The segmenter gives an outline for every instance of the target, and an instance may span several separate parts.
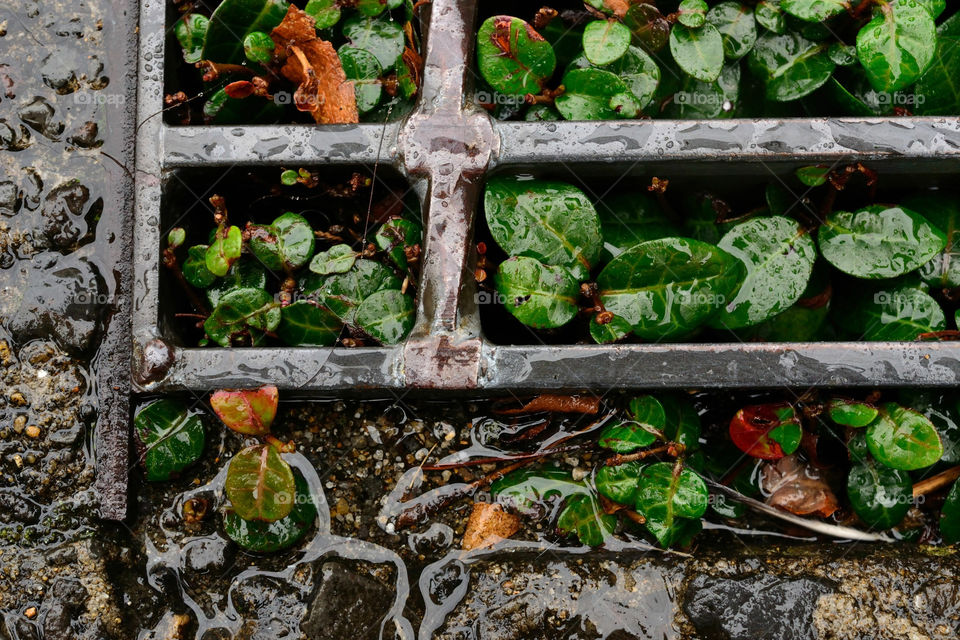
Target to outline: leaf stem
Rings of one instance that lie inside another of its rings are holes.
[[[672,457],[679,457],[683,452],[685,448],[683,444],[671,442],[659,447],[629,454],[618,454],[610,457],[604,462],[605,466],[618,466],[630,462],[642,460],[648,457],[661,454],[665,454]]]
[[[956,481],[960,476],[960,464],[929,478],[927,478],[913,485],[913,496],[916,498],[938,490]]]

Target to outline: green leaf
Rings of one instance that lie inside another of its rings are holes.
[[[903,89],[917,81],[928,68],[933,60],[936,47],[936,28],[934,20],[928,11],[915,0],[886,0],[874,10],[873,19],[860,30],[856,40],[858,56],[870,82],[877,91],[892,92]]]
[[[210,398],[211,407],[224,424],[233,431],[246,435],[263,436],[268,434],[276,415],[279,399],[279,392],[277,386],[268,385],[255,389],[228,389],[215,391]]]
[[[288,212],[275,219],[269,227],[249,226],[248,230],[252,232],[248,245],[255,257],[267,268],[276,271],[293,271],[305,265],[312,258],[315,247],[315,239],[313,231],[306,219],[296,213]]]
[[[655,53],[667,46],[669,40],[670,24],[655,5],[647,3],[632,3],[623,19],[623,24],[630,29],[633,40],[648,53]]]
[[[179,401],[168,399],[162,399],[151,403],[138,412],[134,420],[134,425],[140,441],[147,450],[143,461],[147,481],[166,481],[175,476],[198,460],[202,454],[205,440],[205,432],[201,415],[188,412],[186,405]]]
[[[313,258],[309,266],[310,271],[322,275],[328,275],[338,273],[345,273],[349,271],[356,262],[358,255],[348,244],[338,244],[325,251],[317,253]]]
[[[402,270],[409,268],[405,250],[419,244],[422,238],[422,227],[415,222],[401,218],[392,218],[384,223],[378,230],[375,236],[375,242],[380,249],[386,252],[392,261]]]
[[[607,344],[617,342],[625,338],[632,332],[632,328],[629,322],[622,318],[614,316],[611,322],[603,325],[597,324],[596,316],[592,316],[589,326],[589,331],[592,338],[597,344]]]
[[[693,77],[704,82],[713,82],[718,78],[723,67],[724,57],[723,41],[720,33],[713,24],[707,23],[701,27],[693,29],[682,24],[675,24],[670,33],[669,43],[671,52],[675,61],[684,72]]]
[[[682,0],[678,6],[677,17],[679,23],[691,28],[702,27],[706,20],[706,14],[708,10],[708,6],[705,0]]]
[[[932,421],[944,445],[944,453],[939,462],[956,465],[960,460],[960,407],[956,402],[957,398],[950,392],[918,391],[903,391],[900,395],[900,403],[904,406],[908,406],[921,413]]]
[[[917,82],[914,88],[914,111],[919,115],[950,115],[960,112],[960,86],[955,79],[960,76],[960,12],[952,16],[938,28],[936,49],[930,67]]]
[[[701,424],[699,414],[687,398],[670,395],[660,397],[660,402],[665,411],[666,421],[663,431],[665,438],[669,441],[683,445],[687,453],[697,450],[700,446]]]
[[[292,186],[298,184],[299,173],[294,170],[284,170],[281,175],[281,183],[287,186]]]
[[[401,26],[386,16],[378,18],[368,18],[361,15],[356,15],[344,21],[342,30],[351,47],[365,50],[374,56],[384,70],[392,68],[403,52],[405,45],[405,37]]]
[[[820,229],[818,238],[821,254],[836,268],[855,277],[871,279],[898,277],[919,267],[945,248],[946,240],[944,233],[932,225],[920,215],[904,207],[877,205],[872,205],[855,212],[837,211],[829,214]]]
[[[208,269],[206,265],[206,254],[208,249],[208,245],[196,245],[189,248],[186,260],[184,261],[182,269],[183,274],[188,283],[197,288],[206,288],[215,281],[217,276]]]
[[[394,289],[399,290],[401,286],[399,278],[387,268],[374,260],[360,259],[348,272],[327,276],[316,292],[319,303],[330,309],[346,324],[354,324],[357,307],[368,297],[381,290]]]
[[[873,405],[866,403],[849,400],[842,398],[833,398],[829,401],[828,408],[828,413],[831,420],[837,424],[857,428],[868,426],[877,417],[879,410]]]
[[[224,530],[227,536],[241,547],[257,553],[270,553],[290,547],[301,539],[311,528],[317,517],[316,505],[308,485],[299,471],[294,471],[295,485],[295,504],[289,515],[275,522],[252,521],[245,520],[232,510],[228,510],[224,516]]]
[[[338,339],[343,327],[342,321],[331,311],[308,300],[299,300],[281,309],[281,320],[277,330],[277,336],[287,344],[293,346],[329,346],[334,344]]]
[[[781,216],[755,218],[739,224],[729,231],[718,243],[719,247],[742,262],[747,274],[740,288],[712,322],[713,326],[733,329],[755,325],[769,319],[790,307],[800,299],[810,279],[816,257],[816,248],[813,240],[795,220]]]
[[[649,104],[655,95],[661,76],[660,70],[653,58],[642,49],[635,46],[630,46],[625,54],[617,60],[601,69],[616,75],[636,98],[641,109]],[[592,65],[585,55],[581,55],[573,60],[568,70],[592,68]],[[598,100],[598,107],[607,108]],[[596,76],[591,75],[584,77],[592,78]]]
[[[206,289],[206,296],[211,306],[216,307],[224,295],[236,289],[244,288],[265,289],[267,285],[267,271],[255,260],[242,258],[233,264],[225,277],[219,279]]]
[[[280,24],[288,11],[289,5],[286,0],[223,0],[211,16],[207,30],[201,59],[224,64],[241,64],[245,62],[244,41],[247,36],[255,31],[269,33]]]
[[[853,334],[852,338],[870,341],[912,341],[922,334],[940,331],[946,328],[946,318],[942,309],[935,299],[918,287],[907,284],[881,289],[866,289],[840,301],[835,310],[839,318],[838,324]]]
[[[315,19],[315,26],[318,30],[332,27],[340,20],[341,14],[341,10],[338,5],[338,0],[309,0],[304,9],[305,13],[311,16]]]
[[[338,52],[347,80],[353,81],[357,106],[359,113],[364,114],[374,109],[379,103],[383,92],[381,80],[382,68],[376,57],[366,50],[347,45],[340,48]]]
[[[795,452],[799,447],[803,433],[799,424],[795,422],[785,422],[770,430],[767,434],[769,438],[780,445],[782,450],[785,455],[789,455]]]
[[[925,8],[930,13],[931,17],[935,19],[941,15],[946,9],[947,4],[946,0],[917,0],[919,4]]]
[[[926,192],[909,197],[903,201],[903,206],[918,213],[945,234],[947,245],[942,253],[938,254],[920,267],[919,274],[923,281],[933,287],[950,289],[960,287],[960,199],[954,195],[937,192]]]
[[[751,72],[765,83],[766,91],[766,99],[778,102],[787,102],[807,96],[825,84],[830,78],[836,66],[828,54],[828,44],[808,40],[797,33],[789,33],[782,35],[767,33],[760,37],[750,55],[748,61]]]
[[[641,472],[640,487],[637,494],[636,510],[647,518],[645,525],[663,546],[669,546],[676,540],[684,518],[692,519],[699,518],[705,513],[708,503],[708,493],[706,485],[698,475],[684,468],[677,474],[672,463],[662,462],[646,466]]]
[[[373,17],[380,15],[389,8],[395,8],[400,5],[396,2],[389,0],[357,0],[356,7],[362,14]],[[388,4],[393,4],[393,7],[388,7]]]
[[[706,16],[707,21],[716,27],[722,38],[724,54],[727,60],[739,60],[752,50],[757,40],[757,28],[753,10],[740,2],[728,1],[718,4],[710,9]]]
[[[640,476],[641,472],[644,467],[642,463],[634,461],[614,466],[602,466],[596,471],[595,483],[598,493],[616,503],[626,505],[632,508],[636,502]]]
[[[913,484],[907,472],[875,464],[870,460],[853,465],[850,470],[847,482],[847,494],[854,510],[861,519],[873,529],[889,529],[903,520],[913,501]]]
[[[638,336],[645,339],[665,339],[686,335],[714,316],[741,283],[745,271],[738,260],[719,248],[694,240],[682,238],[665,238],[641,243],[622,253],[608,264],[597,278],[601,300],[607,310],[629,322]]]
[[[242,249],[242,235],[240,229],[235,226],[226,226],[222,224],[218,228],[212,243],[208,248],[205,254],[205,261],[207,269],[216,276],[225,276],[234,262],[240,258]]]
[[[634,398],[630,401],[628,413],[633,420],[618,421],[607,425],[602,431],[598,439],[599,446],[613,451],[617,453],[629,453],[650,445],[662,436],[663,432],[667,425],[667,421],[664,408],[658,400],[652,396],[647,395]]]
[[[867,427],[866,438],[870,452],[876,460],[889,467],[908,471],[927,467],[937,462],[943,454],[943,445],[936,429],[931,421],[920,413],[893,403],[886,403],[880,408],[880,412],[876,419]]]
[[[518,18],[500,15],[488,18],[481,26],[477,35],[477,54],[479,70],[486,81],[495,89],[503,94],[521,96],[528,94],[539,94],[547,80],[553,75],[556,65],[556,56],[552,46],[529,24]]]
[[[372,294],[363,300],[357,309],[355,321],[358,327],[382,344],[390,345],[397,344],[402,341],[413,327],[415,316],[415,308],[413,298],[402,293],[397,289],[385,289]]]
[[[500,247],[510,255],[532,257],[550,266],[563,266],[570,270],[575,279],[581,280],[586,278],[599,257],[602,246],[598,216],[592,204],[579,189],[566,183],[535,180],[523,180],[506,177],[494,177],[487,183],[484,202],[487,224],[494,239]]]
[[[572,69],[565,74],[562,81],[565,92],[555,100],[555,106],[565,119],[574,121],[581,120],[597,120],[614,119],[620,117],[637,117],[637,113],[624,112],[622,108],[614,99],[623,94],[628,93],[629,89],[622,79],[612,72],[594,68]]]
[[[847,11],[849,0],[782,0],[781,6],[783,11],[800,19],[811,22],[822,22]]]
[[[718,79],[711,83],[706,83],[684,74],[680,74],[680,83],[663,112],[664,117],[683,119],[701,119],[728,118],[733,115],[740,99],[741,65],[737,62],[732,62],[724,66]],[[708,224],[715,228],[712,218]]]
[[[271,332],[278,327],[281,316],[280,308],[271,295],[262,289],[240,288],[223,295],[216,307],[204,323],[205,332],[210,339],[223,347],[229,347],[245,336],[249,336],[251,344],[257,345],[262,341],[264,332]]]
[[[569,472],[558,469],[544,469],[536,470],[524,469],[509,473],[491,484],[490,493],[494,500],[527,514],[534,513],[545,508],[551,499],[556,498],[567,500],[576,495],[591,495],[590,489],[582,482],[573,480]]]
[[[266,65],[272,61],[275,44],[267,33],[257,31],[248,34],[243,41],[244,50],[246,58],[250,61],[257,64]]]
[[[523,257],[513,257],[500,264],[495,280],[496,288],[505,308],[522,323],[537,329],[561,327],[574,318],[577,313],[578,283],[566,268],[559,266],[548,266],[533,258]]]
[[[786,28],[786,24],[785,17],[780,7],[780,0],[762,0],[755,6],[755,17],[759,25],[771,32],[775,34],[783,34]]]
[[[184,229],[180,227],[174,227],[168,234],[167,239],[168,247],[171,249],[176,249],[181,246],[182,246],[186,239],[186,233]]]
[[[600,203],[598,210],[604,244],[604,255],[608,260],[619,255],[624,251],[642,242],[662,238],[682,235],[682,229],[663,210],[656,198],[645,192],[628,192],[603,199]]]
[[[275,522],[288,516],[292,511],[296,489],[294,476],[291,468],[287,462],[283,460],[276,448],[269,444],[250,446],[236,454],[230,461],[225,482],[225,491],[235,513],[245,520],[258,520],[266,522]]]
[[[589,23],[585,27],[582,40],[585,54],[588,60],[593,64],[600,66],[607,65],[621,58],[627,51],[630,45],[631,37],[630,30],[618,21],[612,20],[597,20]]]
[[[803,185],[810,187],[817,187],[826,184],[828,178],[831,171],[830,167],[817,165],[798,168],[795,172],[796,176]]]
[[[833,42],[829,47],[828,54],[831,60],[838,66],[850,66],[859,62],[856,51],[856,47],[837,42]]]
[[[175,23],[174,30],[177,39],[183,50],[183,58],[186,63],[193,64],[199,62],[203,59],[203,47],[210,20],[203,14],[191,13],[184,16]]]
[[[590,546],[599,546],[612,535],[616,527],[616,517],[603,512],[595,499],[588,495],[578,495],[571,498],[560,513],[557,524],[558,529],[566,534],[575,533],[582,544]]]
[[[953,544],[960,542],[960,481],[953,484],[953,486],[948,494],[941,511],[940,528],[941,533],[944,543]]]

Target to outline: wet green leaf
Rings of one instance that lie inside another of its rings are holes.
[[[345,273],[349,271],[357,261],[358,254],[348,244],[338,244],[325,251],[317,253],[313,258],[309,266],[310,271],[322,275],[328,275],[338,273]]]
[[[168,233],[167,240],[168,247],[171,249],[175,249],[181,246],[185,241],[186,237],[186,233],[184,229],[180,227],[176,227]]]
[[[641,109],[649,104],[656,92],[661,76],[660,69],[652,57],[639,47],[630,46],[625,54],[614,62],[603,67],[602,71],[607,71],[619,77],[636,99]],[[590,61],[582,55],[572,61],[568,70],[593,68]]]
[[[497,502],[512,507],[523,513],[529,514],[544,510],[547,502],[557,498],[567,500],[576,495],[591,495],[590,489],[582,482],[573,480],[569,472],[558,469],[544,469],[536,470],[524,469],[509,473],[491,484],[490,493]]]
[[[262,65],[270,63],[273,57],[275,45],[269,34],[257,31],[249,34],[245,37],[243,43],[245,56],[251,62]]]
[[[313,525],[317,516],[316,504],[307,483],[299,471],[294,471],[295,485],[295,504],[289,515],[279,520],[271,522],[245,520],[232,510],[228,510],[224,516],[224,531],[230,539],[247,550],[259,553],[269,553],[288,548],[303,538]]]
[[[191,13],[184,16],[175,23],[174,30],[177,39],[183,50],[183,60],[191,65],[203,59],[203,48],[210,19],[201,14]]]
[[[727,60],[738,60],[746,55],[753,49],[758,37],[756,23],[753,10],[747,5],[734,1],[727,1],[716,5],[710,9],[706,16],[707,21],[716,27],[722,38],[724,54]]]
[[[378,247],[387,254],[394,263],[402,270],[407,270],[408,264],[405,249],[418,245],[422,238],[422,227],[415,222],[401,218],[392,218],[384,223],[378,230],[375,236],[375,241]]]
[[[755,6],[755,17],[759,25],[771,32],[775,34],[781,34],[785,31],[786,27],[785,17],[780,6],[780,0],[762,0]]]
[[[854,510],[861,519],[873,529],[889,529],[903,520],[913,501],[913,485],[907,472],[876,464],[869,460],[853,465],[850,470],[847,482],[847,494]]]
[[[264,266],[275,271],[293,271],[308,263],[312,256],[315,248],[315,239],[313,231],[306,219],[296,213],[288,212],[276,218],[269,227],[252,226],[247,228],[252,232],[248,245],[253,254]]]
[[[661,437],[667,425],[666,415],[664,409],[659,400],[649,395],[643,395],[632,399],[629,404],[628,415],[633,419],[615,421],[605,427],[601,432],[598,441],[599,446],[613,451],[617,453],[629,453],[648,446]]]
[[[210,398],[211,407],[224,424],[232,430],[245,435],[262,436],[268,434],[275,418],[279,400],[279,392],[276,386],[269,385],[254,389],[228,389],[215,391]]]
[[[206,289],[206,296],[211,306],[216,307],[224,295],[236,289],[246,288],[265,289],[267,285],[267,271],[255,260],[242,258],[233,264],[225,277],[218,279]]]
[[[934,56],[929,68],[917,82],[914,88],[914,112],[920,115],[950,115],[960,112],[960,87],[955,79],[960,76],[960,12],[945,21],[937,30],[937,42]]]
[[[477,35],[477,55],[480,72],[486,81],[499,92],[509,95],[539,94],[545,83],[553,74],[556,66],[556,56],[552,46],[529,24],[518,18],[500,15],[488,18],[481,26]]]
[[[299,300],[281,309],[281,320],[277,330],[277,336],[287,344],[293,346],[329,346],[335,343],[339,337],[343,326],[342,321],[331,311],[308,300]]]
[[[943,541],[948,544],[954,544],[960,541],[960,481],[957,481],[952,487],[941,510],[940,529]]]
[[[743,267],[737,259],[720,249],[695,240],[680,238],[665,238],[641,243],[622,253],[608,264],[597,278],[601,299],[606,309],[629,322],[638,336],[645,339],[664,339],[682,336],[697,328],[716,314],[741,283],[744,273]]]
[[[741,66],[737,61],[725,65],[716,81],[709,83],[702,82],[688,75],[680,74],[680,82],[675,91],[669,94],[672,98],[663,111],[663,116],[681,119],[695,119],[728,118],[733,115],[740,99]]]
[[[665,438],[669,441],[681,444],[688,453],[696,450],[700,447],[701,424],[699,415],[688,399],[672,395],[660,396],[660,402],[665,411],[666,421],[663,431]]]
[[[623,19],[623,24],[630,29],[634,41],[647,52],[656,53],[668,45],[670,31],[670,24],[655,5],[648,3],[632,3]]]
[[[769,319],[787,309],[800,299],[810,279],[816,257],[816,248],[813,240],[795,220],[781,216],[755,218],[739,224],[724,235],[717,245],[743,263],[747,274],[741,286],[712,322],[713,326],[733,329],[755,325]]]
[[[412,297],[401,293],[398,289],[386,289],[374,293],[363,300],[357,309],[355,321],[358,327],[382,344],[389,345],[397,344],[405,338],[413,326],[415,318],[415,305]]]
[[[670,546],[676,539],[684,519],[700,518],[705,512],[708,504],[708,493],[706,485],[698,475],[684,468],[675,474],[674,465],[667,461],[646,466],[641,472],[640,487],[637,494],[636,510],[646,517],[646,527],[664,547]]]
[[[223,296],[214,310],[204,323],[205,332],[210,339],[223,347],[229,347],[244,336],[249,336],[251,343],[255,345],[261,343],[265,332],[272,332],[279,324],[281,316],[280,308],[271,295],[262,289],[243,288],[232,290]]]
[[[594,341],[599,344],[607,344],[619,341],[627,337],[632,331],[631,325],[625,320],[615,315],[612,321],[603,325],[598,324],[595,316],[591,318],[589,329],[590,334]]]
[[[771,440],[778,443],[785,455],[789,455],[795,452],[800,444],[803,433],[800,426],[797,422],[789,421],[781,424],[770,430],[767,435]]]
[[[879,416],[867,427],[866,438],[870,452],[876,460],[892,468],[908,471],[927,467],[937,462],[943,454],[943,445],[935,427],[931,421],[920,413],[893,403],[887,403],[881,406]]]
[[[305,6],[304,11],[315,19],[315,27],[318,29],[325,29],[333,26],[341,19],[341,10],[338,5],[338,0],[309,0]]]
[[[568,183],[496,177],[487,182],[484,205],[487,223],[494,239],[509,255],[532,257],[550,266],[565,266],[578,281],[586,278],[599,257],[602,246],[598,216],[592,204],[580,190]]]
[[[374,17],[382,14],[385,10],[398,8],[403,2],[399,0],[357,0],[356,7],[359,11],[365,15]]]
[[[832,398],[828,404],[828,413],[831,420],[840,425],[858,428],[868,426],[877,416],[879,411],[876,406],[866,403],[849,400],[842,398]]]
[[[748,60],[750,71],[764,82],[766,89],[766,99],[778,102],[786,102],[799,99],[808,95],[825,84],[830,78],[836,66],[828,54],[828,45],[806,39],[797,33],[788,33],[781,35],[767,33],[760,37],[750,55]]]
[[[380,101],[383,92],[380,77],[382,73],[382,68],[376,57],[368,51],[351,46],[342,46],[338,52],[347,80],[352,81],[354,85],[357,106],[359,113],[364,114],[375,108]]]
[[[840,300],[834,314],[837,324],[845,329],[853,339],[872,341],[911,341],[917,339],[921,334],[940,331],[946,328],[946,318],[940,305],[927,293],[916,286],[906,284],[875,289],[871,288],[856,292]]]
[[[216,276],[225,276],[234,262],[240,258],[242,249],[242,235],[240,229],[235,226],[226,226],[221,224],[218,228],[214,238],[205,255],[205,263],[208,270]]]
[[[189,248],[186,260],[184,261],[182,269],[183,274],[188,283],[197,288],[204,288],[213,283],[217,276],[210,271],[206,265],[206,254],[208,249],[208,245],[196,245]]]
[[[250,33],[257,32],[269,33],[280,24],[287,12],[289,5],[286,0],[223,0],[211,15],[202,53],[202,59],[222,63],[241,64],[245,61],[244,40]]]
[[[620,117],[635,117],[639,114],[616,109],[623,106],[613,99],[630,91],[622,79],[612,72],[596,68],[572,69],[565,74],[562,81],[566,91],[554,101],[556,108],[565,119],[574,121],[581,120],[597,120],[614,119]]]
[[[906,208],[896,206],[872,205],[855,212],[838,211],[829,214],[820,229],[818,238],[821,254],[834,266],[840,270],[856,277],[872,279],[897,277],[918,268],[946,247],[946,235],[920,215]]]
[[[348,272],[327,276],[319,288],[315,292],[319,302],[331,310],[346,324],[354,324],[357,307],[368,297],[381,290],[394,289],[399,290],[401,286],[399,278],[385,266],[372,260],[360,259]]]
[[[619,255],[624,251],[642,242],[668,237],[683,235],[681,227],[665,213],[656,199],[649,194],[640,192],[629,192],[603,199],[599,204],[597,211],[600,217],[601,231],[604,243],[604,255],[608,260]]]
[[[630,45],[631,34],[628,28],[616,20],[596,20],[587,24],[584,30],[582,41],[585,55],[591,63],[600,66],[607,65],[621,58],[627,51]]]
[[[236,454],[230,461],[225,482],[225,491],[235,513],[245,520],[257,520],[267,522],[275,522],[288,516],[293,509],[296,490],[294,476],[291,468],[287,462],[283,460],[276,448],[269,444],[250,446]]]
[[[781,5],[783,11],[802,20],[813,22],[821,22],[846,12],[849,3],[848,0],[782,0]]]
[[[134,420],[134,425],[141,443],[146,447],[146,453],[143,461],[147,481],[165,481],[177,475],[200,458],[204,449],[205,435],[202,417],[196,413],[190,413],[184,403],[169,399],[162,399],[151,403],[138,412]]]
[[[935,426],[943,444],[944,452],[940,462],[950,464],[960,463],[960,407],[957,403],[957,399],[951,391],[942,392],[930,390],[905,390],[900,393],[900,404],[911,408],[927,417]]]
[[[361,15],[357,15],[345,20],[342,28],[344,37],[348,40],[350,46],[359,49],[365,50],[376,57],[382,69],[390,69],[402,55],[405,45],[405,36],[400,25],[393,21],[387,16],[376,18],[368,18]]]
[[[682,70],[689,75],[703,82],[714,82],[719,76],[723,67],[724,57],[723,41],[720,33],[713,24],[708,23],[698,28],[694,29],[681,24],[675,24],[670,33],[670,49],[675,61]]]
[[[838,66],[850,66],[859,62],[855,46],[845,45],[839,42],[831,43],[828,50],[828,54],[831,60]]]
[[[705,23],[708,6],[705,0],[682,0],[678,7],[678,22],[688,27],[695,28],[700,27]]]
[[[919,4],[927,10],[934,19],[940,16],[946,9],[947,4],[946,0],[917,0]]]
[[[811,187],[817,187],[826,184],[828,178],[831,170],[829,166],[812,166],[802,167],[796,170],[795,174],[799,181],[806,186]]]
[[[599,546],[612,535],[616,527],[616,517],[603,512],[596,500],[591,495],[576,495],[569,500],[559,515],[557,525],[558,529],[564,533],[569,534],[575,533],[582,544],[590,546]]]
[[[533,258],[523,257],[513,257],[500,264],[495,280],[496,288],[505,308],[522,323],[537,329],[561,327],[575,317],[578,311],[577,303],[579,287],[576,281],[567,269],[561,266],[548,266]]]
[[[557,121],[561,119],[559,112],[553,107],[549,105],[541,104],[532,106],[524,113],[524,120],[530,122],[534,122]]]
[[[634,461],[614,466],[602,466],[596,471],[595,483],[598,493],[618,504],[623,504],[632,508],[636,502],[639,485],[640,475],[644,467],[642,463]]]
[[[942,253],[938,254],[920,267],[919,275],[923,281],[933,287],[950,289],[960,287],[960,199],[956,195],[939,192],[925,192],[903,200],[903,206],[918,213],[945,234],[947,245]]]
[[[800,422],[795,410],[789,403],[777,403],[744,407],[734,416],[729,426],[729,434],[736,447],[751,457],[767,460],[777,460],[788,454],[787,448],[791,447],[795,441],[799,443]],[[770,434],[779,429],[777,439]]]
[[[870,82],[877,91],[892,92],[903,89],[917,81],[928,68],[933,60],[936,46],[936,28],[933,18],[928,11],[915,0],[885,0],[881,6],[874,9],[873,19],[859,31],[856,44],[859,58]]]

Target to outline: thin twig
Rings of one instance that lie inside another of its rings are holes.
[[[927,478],[913,485],[913,495],[915,498],[930,493],[947,486],[960,478],[960,466],[955,466],[929,478]]]

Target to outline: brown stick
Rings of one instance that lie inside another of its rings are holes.
[[[664,453],[672,457],[677,457],[683,453],[684,445],[677,443],[669,443],[663,446],[630,454],[619,454],[612,456],[605,461],[605,466],[618,466],[630,462],[641,460],[654,455]]]
[[[913,495],[915,498],[933,492],[950,484],[960,478],[960,464],[929,478],[923,480],[913,485]]]
[[[423,465],[421,468],[425,471],[439,471],[456,469],[487,464],[494,464],[509,461],[519,461],[534,460],[554,454],[581,450],[583,446],[570,446],[561,448],[545,449],[537,452],[508,456],[481,458],[451,463],[432,465]]]

